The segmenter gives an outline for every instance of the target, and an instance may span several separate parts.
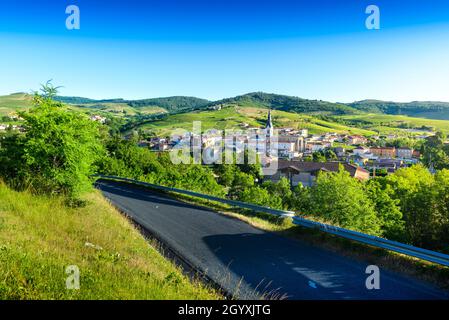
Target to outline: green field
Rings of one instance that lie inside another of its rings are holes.
[[[163,108],[156,106],[152,106],[132,107],[125,103],[102,103],[101,105],[95,104],[82,104],[75,107],[79,110],[93,112],[103,113],[107,113],[119,116],[133,116],[138,114],[147,115],[159,113],[165,113],[168,111]]]
[[[263,127],[266,121],[268,109],[257,107],[226,106],[223,109],[215,111],[198,111],[168,116],[166,119],[144,124],[138,129],[148,130],[162,136],[168,136],[176,129],[183,129],[188,131],[192,131],[192,123],[195,121],[201,121],[202,130],[217,129],[217,130],[230,129],[243,129],[243,124],[247,124],[250,127]],[[375,135],[373,131],[349,127],[335,123],[324,121],[309,115],[274,110],[272,113],[275,127],[286,127],[298,129],[303,128],[309,129],[310,133],[315,134],[330,132]]]
[[[167,260],[141,236],[139,232],[96,191],[85,197],[89,204],[85,208],[70,209],[63,205],[63,199],[34,196],[26,192],[14,192],[0,182],[0,300],[35,299],[94,299],[220,299],[219,295],[214,291],[197,282],[192,282],[183,275],[180,270]],[[80,271],[80,290],[66,290],[66,266],[77,265]]]
[[[156,106],[149,105],[147,106],[132,107],[125,103],[107,103],[97,104],[91,104],[67,105],[72,109],[83,112],[92,113],[103,115],[109,115],[119,117],[132,116],[140,114],[143,115],[166,113],[166,109]],[[0,96],[0,116],[5,116],[15,114],[20,111],[24,111],[32,107],[32,101],[33,97],[31,95],[23,93],[14,94],[5,96]]]
[[[5,116],[9,115],[18,111],[24,111],[32,106],[32,96],[22,93],[19,93],[6,96],[0,96],[0,116]]]
[[[346,115],[338,116],[338,118],[348,121],[355,125],[360,126],[365,129],[370,130],[378,131],[381,133],[390,133],[403,134],[414,128],[418,128],[425,127],[429,129],[431,128],[436,131],[442,131],[447,134],[449,134],[449,120],[440,120],[420,118],[411,117],[400,115],[390,115],[369,113],[369,114]]]

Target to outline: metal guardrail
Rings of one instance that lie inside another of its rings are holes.
[[[449,267],[449,255],[425,249],[420,248],[394,241],[330,225],[306,219],[295,215],[296,212],[274,209],[238,201],[230,200],[186,190],[161,186],[131,179],[114,176],[95,175],[100,179],[124,182],[147,187],[158,190],[169,192],[173,192],[199,198],[227,204],[233,207],[248,209],[258,212],[262,212],[282,217],[287,217],[292,218],[294,224],[304,227],[313,229],[317,229],[326,233],[334,235],[355,241],[375,247],[384,249],[410,256]]]

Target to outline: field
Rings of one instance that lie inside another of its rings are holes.
[[[449,134],[449,121],[445,120],[440,120],[420,118],[411,117],[400,115],[395,115],[375,114],[371,113],[369,114],[363,114],[338,116],[338,118],[348,121],[352,124],[360,126],[365,129],[369,130],[378,131],[382,133],[400,133],[412,132],[412,129],[421,128],[425,129],[425,131],[429,131],[431,129],[438,131],[442,131],[447,134]]]
[[[159,113],[166,113],[167,111],[163,108],[156,106],[143,106],[138,108],[129,106],[125,103],[102,103],[101,105],[95,104],[82,104],[73,108],[77,108],[79,110],[92,112],[107,113],[118,115],[127,116],[133,116],[138,114],[147,115]]]
[[[125,103],[104,103],[100,104],[91,104],[69,105],[69,108],[79,111],[84,112],[100,114],[107,114],[118,117],[133,116],[138,114],[145,115],[160,113],[166,113],[167,111],[163,108],[156,106],[146,106],[132,107]],[[24,93],[15,94],[4,96],[0,96],[0,116],[5,116],[17,113],[19,111],[24,111],[31,107],[32,107],[32,96]]]
[[[0,182],[0,300],[21,299],[199,299],[218,299],[219,295],[198,282],[192,282],[183,275],[180,270],[161,256],[159,252],[142,237],[139,232],[98,193],[94,192],[87,196],[88,205],[84,208],[70,209],[64,206],[61,199],[34,196],[28,193],[12,191]],[[77,265],[80,270],[80,290],[66,290],[66,269],[68,265]]]
[[[6,116],[12,113],[19,111],[23,111],[32,106],[32,96],[22,93],[18,93],[6,96],[0,96],[0,116]]]
[[[148,130],[162,136],[167,136],[176,129],[182,129],[192,131],[192,125],[193,121],[201,121],[202,130],[217,129],[217,130],[230,129],[243,129],[243,124],[247,124],[250,127],[263,127],[266,121],[268,109],[259,107],[226,106],[220,110],[198,111],[182,114],[172,115],[163,120],[147,123],[141,126],[139,129]],[[360,129],[321,120],[315,117],[309,115],[293,113],[281,111],[272,111],[273,121],[275,127],[304,128],[309,129],[310,133],[315,134],[331,132],[373,135],[375,131]]]

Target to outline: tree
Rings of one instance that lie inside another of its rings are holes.
[[[251,175],[240,171],[236,171],[234,177],[231,187],[229,191],[229,196],[232,198],[241,200],[241,195],[245,190],[249,189],[255,185],[255,181],[254,176]]]
[[[385,182],[391,187],[393,197],[399,200],[399,205],[401,209],[405,223],[406,240],[410,243],[418,246],[433,247],[437,244],[443,225],[441,217],[442,213],[438,209],[438,203],[439,193],[444,189],[444,185],[439,187],[436,183],[435,177],[422,165],[416,165],[412,167],[400,169],[396,173],[385,178]],[[440,183],[444,183],[443,175],[438,175]]]
[[[29,112],[21,112],[20,115],[24,120],[25,135],[21,144],[22,152],[18,176],[22,179],[23,183],[37,192],[52,194],[58,193],[66,195],[70,198],[77,198],[82,192],[91,188],[91,181],[89,177],[94,171],[94,163],[103,152],[103,148],[100,142],[100,133],[98,124],[89,120],[86,115],[76,112],[67,110],[59,103],[55,102],[51,99],[55,94],[55,88],[51,86],[47,93],[47,87],[43,87],[44,94],[34,96],[35,105]]]
[[[269,207],[275,209],[282,209],[283,205],[282,204],[282,198],[271,194],[265,189],[261,187],[257,186],[253,186],[243,190],[239,197],[239,200],[246,202],[252,203],[257,205]]]
[[[315,162],[326,162],[327,160],[324,154],[320,152],[314,152],[312,155],[314,163]]]
[[[262,184],[262,187],[266,189],[272,196],[277,197],[282,200],[282,209],[287,209],[290,207],[291,203],[291,198],[293,194],[291,187],[290,182],[287,178],[283,177],[280,181],[276,182],[267,181]]]
[[[405,229],[402,212],[400,211],[399,204],[399,200],[392,197],[393,191],[389,185],[383,186],[381,184],[380,179],[371,179],[366,185],[366,192],[368,196],[374,204],[376,213],[379,219],[382,231],[382,235],[387,238],[392,240],[401,241],[405,240]]]
[[[437,132],[434,136],[428,137],[422,147],[423,159],[423,163],[428,167],[432,167],[437,170],[445,169],[449,169],[449,148],[445,145],[446,135],[441,132]]]
[[[320,173],[317,178],[316,185],[312,187],[304,194],[309,197],[304,203],[308,206],[302,208],[306,213],[346,228],[375,235],[381,235],[381,222],[374,209],[374,204],[370,198],[363,192],[364,188],[362,182],[353,178],[341,167],[337,173],[327,172]]]

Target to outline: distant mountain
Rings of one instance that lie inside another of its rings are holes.
[[[320,113],[345,114],[358,112],[357,109],[347,105],[338,103],[333,103],[320,100],[310,100],[297,97],[259,92],[250,93],[232,98],[225,99],[211,103],[211,105],[232,104],[247,106],[265,107],[284,111],[300,113]]]
[[[449,120],[449,102],[437,102],[419,101],[407,103],[403,103],[375,100],[365,100],[352,103],[335,103],[319,100],[310,100],[292,96],[283,95],[260,92],[254,92],[230,98],[214,101],[194,97],[180,96],[134,100],[127,100],[119,98],[97,100],[83,97],[59,96],[54,99],[64,103],[96,110],[100,109],[109,110],[116,108],[121,109],[129,108],[135,112],[144,112],[145,108],[158,107],[171,114],[188,112],[196,110],[203,110],[222,105],[230,105],[249,106],[269,108],[289,112],[315,114],[328,114],[332,115],[362,113],[366,112],[396,115],[405,115],[424,118]],[[25,93],[16,93],[11,95],[0,97],[0,113],[5,114],[26,107],[30,107],[32,103],[32,97]]]
[[[58,96],[55,99],[64,103],[78,105],[94,104],[99,107],[103,104],[113,104],[115,103],[126,104],[131,107],[135,108],[153,106],[161,107],[172,113],[176,113],[194,110],[208,105],[210,101],[194,97],[178,96],[170,97],[135,100],[113,99],[94,100],[92,99],[80,97],[69,97]]]
[[[203,99],[194,97],[178,96],[173,96],[175,97],[158,98],[138,100],[128,101],[126,102],[132,107],[137,108],[143,106],[157,106],[163,108],[172,113],[173,112],[191,111],[192,110],[203,108],[210,104],[210,101]]]
[[[77,105],[78,104],[91,104],[112,103],[123,103],[125,99],[118,98],[120,99],[110,99],[96,100],[88,98],[81,97],[63,96],[58,96],[53,99],[68,104],[73,104]]]
[[[416,101],[408,103],[388,102],[390,101],[371,100],[364,100],[348,104],[350,106],[358,110],[365,112],[378,113],[382,113],[394,115],[406,115],[415,117],[419,117],[435,119],[449,120],[449,102]]]

